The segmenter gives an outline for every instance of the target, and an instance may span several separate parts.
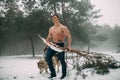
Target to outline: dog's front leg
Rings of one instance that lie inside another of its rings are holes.
[[[48,69],[47,71],[48,68],[49,67],[45,68],[45,72],[48,73]]]
[[[40,75],[43,71],[43,69],[40,69]]]

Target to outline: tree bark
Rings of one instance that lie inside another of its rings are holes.
[[[32,50],[32,56],[35,57],[35,53],[34,46],[33,38],[32,37],[28,37],[30,41]]]

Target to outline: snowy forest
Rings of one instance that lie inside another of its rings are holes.
[[[22,58],[20,62],[22,64],[27,64],[31,66],[29,69],[32,69],[31,67],[35,67],[31,71],[33,71],[34,72],[30,74],[29,79],[18,79],[21,80],[46,80],[45,78],[41,79],[34,79],[37,77],[42,77],[46,73],[40,74],[39,73],[35,66],[36,66],[36,62],[39,61],[39,57],[44,54],[43,53],[43,49],[45,45],[38,37],[37,32],[45,38],[47,37],[49,28],[53,25],[51,18],[51,14],[52,15],[56,13],[60,16],[60,22],[68,27],[72,36],[72,47],[73,49],[85,51],[91,54],[93,54],[96,60],[97,64],[96,65],[98,66],[90,66],[94,64],[94,62],[91,64],[86,62],[90,62],[84,58],[85,57],[79,57],[80,61],[82,59],[86,65],[82,65],[82,67],[83,68],[79,68],[78,66],[81,66],[77,62],[77,72],[76,75],[79,74],[79,70],[83,72],[81,69],[90,68],[96,68],[94,69],[98,71],[96,73],[104,75],[105,73],[109,73],[109,72],[108,68],[113,68],[115,69],[120,67],[120,58],[120,54],[119,56],[120,50],[120,25],[116,24],[112,27],[108,24],[101,25],[97,24],[96,23],[97,19],[103,16],[100,12],[101,11],[100,9],[96,10],[94,9],[95,5],[90,2],[90,0],[0,0],[0,57],[0,80],[17,80],[18,73],[10,78],[5,79],[3,76],[7,71],[2,70],[6,64],[2,62],[7,58],[8,59],[7,66],[8,67],[8,63],[11,67],[17,63],[12,63],[8,61],[16,59],[15,55],[20,60],[19,56],[21,57],[22,55]],[[68,62],[70,57],[74,61],[78,60],[78,58],[74,59],[72,54],[70,55],[68,59]],[[106,80],[119,80],[120,78],[118,75],[116,79],[113,78],[109,79],[104,79]],[[106,59],[107,59],[107,63],[105,63],[108,66],[101,64],[105,62],[101,60]],[[75,77],[71,79],[69,78],[65,79],[73,80],[79,80],[81,77],[78,79]],[[108,52],[112,55],[103,54],[102,56],[102,52]],[[86,79],[87,80],[97,80],[97,78],[90,79]],[[13,70],[19,70],[20,69],[13,68]],[[29,62],[33,60],[34,64]],[[87,75],[82,75],[85,79],[86,76]],[[74,54],[75,56],[79,56],[78,54]],[[29,56],[29,60],[25,59],[26,57],[28,58]],[[12,71],[12,69],[8,69],[8,71]],[[76,67],[76,64],[71,67]],[[101,55],[97,55],[97,53],[100,53]],[[29,61],[28,62],[28,63],[24,61],[23,60]],[[24,68],[25,68],[30,66],[24,66]],[[120,68],[116,70],[120,71]],[[13,74],[17,72],[13,71]],[[26,72],[24,74],[28,76]],[[72,75],[76,73],[74,71]],[[102,77],[100,80],[104,80]],[[100,65],[102,65],[103,66],[97,67]],[[20,63],[18,66],[20,67]],[[24,54],[25,57],[23,57]]]
[[[49,27],[51,27],[52,23],[51,19],[51,15],[55,13],[59,14],[62,23],[66,25],[70,30],[72,36],[73,42],[73,47],[83,48],[88,47],[91,49],[97,48],[101,50],[100,51],[104,49],[108,50],[112,50],[116,52],[119,52],[120,48],[120,41],[119,37],[120,31],[120,26],[116,24],[113,29],[109,24],[99,25],[95,24],[95,21],[100,17],[102,17],[102,14],[99,14],[100,10],[94,10],[95,5],[91,4],[89,0],[74,1],[70,0],[66,1],[56,1],[47,1],[43,0],[39,1],[35,0],[23,0],[25,1],[17,0],[2,0],[4,1],[0,1],[0,55],[10,55],[27,54],[31,54],[36,55],[34,54],[39,54],[41,47],[43,46],[39,39],[37,38],[36,34],[39,33],[44,37],[46,38],[48,31]]]

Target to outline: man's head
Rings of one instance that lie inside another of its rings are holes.
[[[57,16],[55,17],[59,18],[58,14],[54,14],[53,16],[52,14],[52,17]]]
[[[55,15],[52,15],[52,20],[54,24],[59,22],[59,16],[57,14],[53,14]]]

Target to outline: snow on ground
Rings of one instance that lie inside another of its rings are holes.
[[[37,63],[39,60],[40,56],[36,56],[34,59],[31,55],[24,55],[20,56],[4,56],[0,57],[0,80],[50,80],[47,78],[49,75],[50,74],[46,73],[39,74],[39,69],[37,67]],[[70,70],[68,75],[67,76],[64,80],[116,80],[120,80],[120,75],[119,77],[120,71],[120,69],[110,69],[110,73],[107,75],[98,75],[96,74],[92,75],[91,69],[87,69],[84,71],[86,75],[87,73],[88,75],[85,79],[81,78],[83,77],[79,75],[78,76],[74,75],[76,74],[76,70],[72,70],[72,67],[69,63],[68,65],[68,70]],[[115,57],[115,59],[119,60],[120,62],[120,54],[115,53],[111,53],[111,55]],[[57,72],[57,77],[53,79],[55,80],[59,80],[60,75],[61,77],[61,72],[59,72],[58,74]]]

